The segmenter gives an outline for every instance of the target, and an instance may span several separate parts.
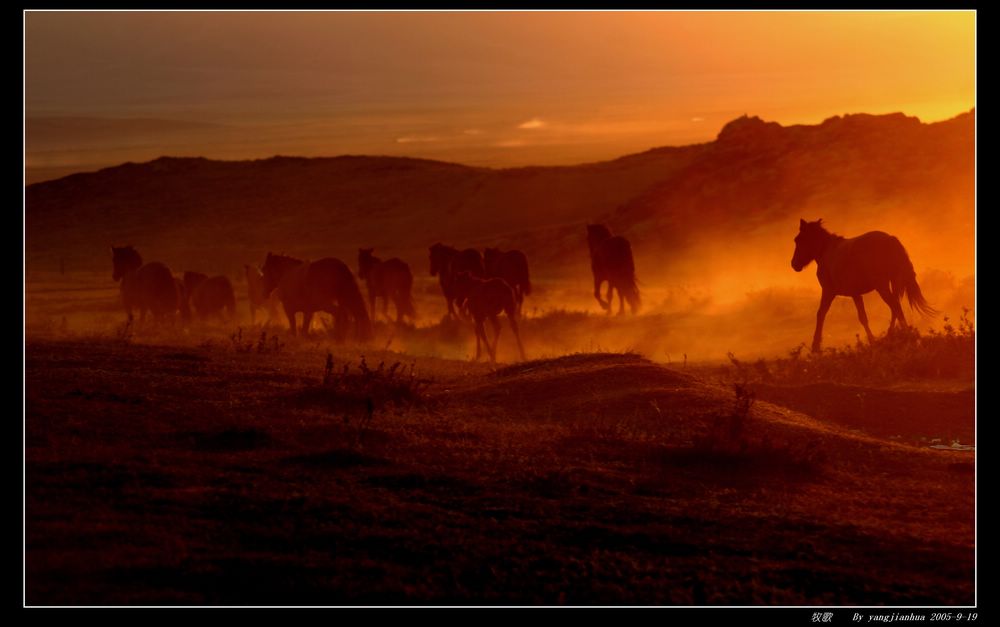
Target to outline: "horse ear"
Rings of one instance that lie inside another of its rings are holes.
[[[806,225],[807,224],[805,220],[800,218],[800,229],[804,228]]]
[[[823,219],[821,218],[817,220],[817,224],[820,225],[822,225],[823,221]]]

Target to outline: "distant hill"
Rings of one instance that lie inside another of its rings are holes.
[[[932,234],[939,230],[972,237],[975,189],[975,110],[931,125],[901,114],[836,116],[818,125],[786,127],[747,116],[728,123],[712,143],[661,148],[604,162],[574,166],[493,169],[398,157],[345,156],[330,158],[277,157],[249,162],[165,157],[29,185],[26,189],[27,270],[56,269],[62,257],[69,268],[107,270],[110,243],[134,243],[148,259],[160,259],[175,267],[236,273],[244,262],[259,261],[269,248],[307,257],[341,256],[353,264],[359,245],[407,258],[425,274],[427,246],[439,240],[461,246],[494,244],[526,250],[540,276],[557,276],[587,267],[583,224],[600,219],[632,239],[638,258],[656,259],[663,270],[706,241],[780,236],[789,258],[798,217],[822,217],[832,224],[898,224]]]

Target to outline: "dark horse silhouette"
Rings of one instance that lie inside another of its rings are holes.
[[[439,276],[440,285],[447,304],[449,318],[458,318],[454,304],[459,303],[459,311],[466,297],[456,279],[457,273],[466,272],[475,277],[481,278],[485,277],[485,270],[481,254],[476,249],[468,249],[461,251],[441,243],[437,243],[430,247],[430,276]]]
[[[266,308],[268,315],[268,325],[276,318],[277,298],[275,294],[266,294],[263,283],[263,276],[259,268],[255,265],[244,264],[244,268],[247,285],[247,294],[251,317],[251,324],[256,324],[256,310],[259,308]]]
[[[526,359],[519,333],[517,312],[514,291],[503,279],[495,278],[485,279],[477,277],[466,271],[461,271],[454,278],[460,293],[464,294],[465,302],[474,321],[477,344],[475,360],[479,360],[481,353],[481,342],[485,343],[491,362],[496,363],[496,350],[501,328],[498,316],[501,312],[506,314],[516,339],[521,359]],[[489,319],[494,329],[494,338],[492,347],[485,333],[484,322]]]
[[[594,296],[602,307],[610,314],[612,310],[614,289],[618,290],[620,301],[619,315],[624,314],[625,303],[627,299],[633,314],[638,313],[641,302],[635,274],[634,262],[630,243],[624,237],[612,235],[610,229],[604,225],[587,225],[587,235],[594,281]],[[600,288],[604,281],[608,282],[607,302],[601,298]]]
[[[210,277],[200,272],[186,271],[184,275],[184,283],[187,303],[202,319],[215,315],[222,316],[224,310],[228,319],[233,319],[235,315],[235,294],[232,284],[228,278],[222,275]]]
[[[813,222],[800,221],[800,230],[794,241],[796,245],[791,264],[795,272],[801,272],[812,260],[817,262],[817,275],[822,291],[812,346],[813,353],[820,350],[823,323],[829,307],[836,296],[848,296],[853,298],[860,321],[870,342],[874,337],[869,326],[862,295],[875,290],[891,309],[890,333],[898,319],[902,327],[907,326],[900,301],[902,296],[906,295],[912,308],[925,315],[933,315],[937,313],[926,301],[917,283],[914,269],[905,249],[897,238],[881,231],[874,231],[852,238],[845,238],[827,231],[820,220]]]
[[[133,310],[139,310],[140,323],[144,322],[147,311],[157,320],[161,321],[179,310],[185,312],[183,285],[175,279],[170,270],[165,264],[158,262],[143,263],[143,259],[132,245],[121,247],[111,247],[113,268],[113,280],[120,283],[122,302],[130,322],[133,320]]]
[[[396,308],[398,323],[402,323],[405,316],[412,320],[416,318],[416,314],[412,299],[413,276],[407,263],[397,258],[383,261],[373,255],[374,248],[363,249],[359,250],[358,260],[359,268],[358,276],[366,282],[369,295],[369,302],[372,318],[376,318],[376,299],[381,297],[383,301],[382,312],[388,320],[388,305],[391,298]]]
[[[357,283],[348,266],[338,259],[326,258],[310,262],[268,252],[262,270],[265,293],[269,295],[276,290],[289,321],[291,333],[296,334],[296,313],[303,312],[302,333],[307,336],[313,315],[318,311],[331,313],[335,320],[334,332],[337,340],[343,340],[346,334],[346,324],[351,317],[356,325],[358,339],[364,343],[374,337],[371,322]]]
[[[496,248],[485,248],[484,253],[484,261],[486,276],[503,279],[514,291],[519,317],[522,313],[524,297],[532,292],[527,259],[525,254],[517,249],[503,252]]]

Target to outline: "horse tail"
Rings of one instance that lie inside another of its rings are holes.
[[[520,284],[521,294],[524,295],[530,295],[532,290],[532,284],[531,286],[529,267],[525,258],[521,269],[522,273]]]
[[[622,263],[622,275],[620,280],[617,285],[620,292],[628,303],[633,314],[637,314],[641,307],[641,299],[636,276],[634,261],[630,244],[626,240],[623,247],[626,252],[623,256]]]
[[[416,312],[412,297],[412,291],[413,277],[408,267],[400,275],[400,284],[397,295],[397,303],[404,317],[408,317],[412,320],[416,320]]]
[[[916,310],[922,314],[931,317],[936,316],[939,312],[930,305],[923,295],[921,290],[917,282],[915,273],[911,273],[908,280],[901,285],[905,293],[911,308]]]
[[[628,303],[631,309],[633,314],[637,314],[641,307],[641,298],[636,279],[634,273],[621,284],[616,285]]]
[[[931,306],[923,295],[916,279],[916,274],[911,261],[905,249],[897,239],[902,256],[901,263],[901,276],[894,283],[893,288],[900,291],[900,295],[905,294],[911,308],[926,316],[935,317],[939,312]]]

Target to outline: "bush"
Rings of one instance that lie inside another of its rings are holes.
[[[307,388],[298,394],[299,399],[313,405],[320,406],[332,414],[341,416],[345,424],[349,425],[353,422],[357,427],[357,440],[359,444],[376,413],[386,411],[406,411],[416,405],[427,403],[426,389],[433,381],[417,377],[415,361],[406,367],[399,360],[387,367],[383,360],[374,370],[368,366],[365,356],[361,356],[355,369],[350,361],[337,368],[332,353],[327,354],[322,385]]]
[[[942,330],[932,330],[922,335],[914,326],[897,330],[868,344],[858,336],[853,346],[827,348],[821,353],[803,355],[805,344],[800,345],[790,352],[788,357],[770,360],[758,360],[752,366],[739,360],[730,352],[729,357],[738,379],[761,382],[777,382],[794,385],[826,381],[871,385],[885,384],[914,379],[940,379],[973,378],[975,369],[975,332],[970,310],[965,308],[956,328],[946,316]]]
[[[752,408],[756,399],[756,394],[751,385],[744,381],[732,385],[735,397],[732,411],[716,415],[706,435],[695,440],[693,450],[702,463],[752,475],[756,474],[779,473],[797,477],[813,476],[819,473],[826,458],[814,440],[803,443],[777,442],[764,434],[751,434]]]

